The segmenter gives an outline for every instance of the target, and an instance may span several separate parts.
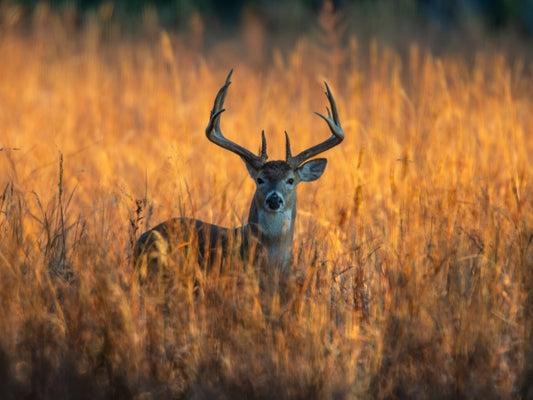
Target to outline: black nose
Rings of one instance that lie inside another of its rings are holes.
[[[271,210],[277,210],[282,206],[283,202],[283,198],[281,197],[276,193],[273,193],[267,197],[266,202],[267,207]]]

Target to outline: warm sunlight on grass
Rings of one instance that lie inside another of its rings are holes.
[[[531,185],[533,144],[533,66],[495,54],[479,53],[469,61],[453,55],[438,58],[414,45],[405,57],[375,42],[338,44],[335,57],[305,38],[287,53],[279,51],[261,67],[238,53],[234,43],[221,43],[203,52],[189,40],[164,32],[126,40],[103,23],[90,21],[80,32],[51,18],[46,24],[38,23],[23,35],[6,28],[0,32],[0,318],[0,397],[5,398],[358,398],[517,398],[531,366],[533,273],[533,218]],[[294,282],[282,296],[261,294],[253,270],[242,265],[228,271],[200,271],[193,254],[184,258],[169,286],[148,292],[137,283],[131,263],[132,243],[141,231],[171,216],[184,215],[227,226],[240,225],[246,218],[254,187],[240,158],[209,143],[204,134],[213,99],[231,67],[235,69],[222,120],[225,135],[251,149],[259,149],[261,129],[265,129],[271,160],[284,157],[284,129],[290,133],[294,152],[325,139],[331,132],[313,110],[324,112],[327,103],[322,82],[327,79],[334,93],[347,139],[327,154],[328,167],[320,181],[300,187],[295,244]]]

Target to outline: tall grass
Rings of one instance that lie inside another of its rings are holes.
[[[531,183],[533,142],[533,81],[531,65],[493,53],[477,53],[472,63],[453,55],[438,58],[414,45],[404,57],[376,42],[338,41],[333,60],[324,48],[304,38],[288,52],[275,51],[272,61],[257,67],[257,52],[247,59],[246,47],[225,41],[204,53],[181,37],[163,33],[127,41],[102,22],[88,21],[80,32],[59,21],[62,16],[43,16],[24,35],[5,26],[0,35],[0,148],[0,395],[4,398],[487,398],[531,397],[533,309],[533,219]],[[131,264],[132,244],[138,232],[172,215],[185,215],[228,226],[239,225],[245,218],[254,188],[240,159],[209,144],[203,133],[214,97],[230,67],[236,67],[221,126],[227,135],[250,149],[259,148],[259,130],[266,129],[270,159],[283,158],[283,129],[290,133],[295,152],[328,136],[327,126],[311,112],[326,106],[321,80],[327,80],[334,92],[347,139],[328,154],[329,164],[321,181],[300,188],[293,278],[282,292],[267,295],[260,291],[254,269],[237,263],[221,271],[203,271],[187,252],[176,265],[170,283],[150,290],[139,286]]]

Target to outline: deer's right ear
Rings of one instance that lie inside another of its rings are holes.
[[[258,170],[256,169],[249,163],[243,158],[242,158],[250,175],[253,180],[255,180],[258,174]]]

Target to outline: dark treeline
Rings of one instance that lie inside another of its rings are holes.
[[[149,0],[110,1],[106,0],[53,0],[48,2],[56,10],[74,6],[81,14],[96,10],[104,3],[113,3],[114,17],[119,22],[134,21],[139,18],[147,7],[155,8],[161,25],[166,28],[179,29],[186,28],[191,16],[196,13],[218,26],[230,27],[240,21],[244,12],[252,11],[263,15],[274,26],[281,20],[285,23],[292,23],[303,26],[305,20],[317,14],[323,6],[324,0]],[[519,33],[528,36],[533,35],[533,0],[403,0],[395,2],[363,0],[332,0],[335,10],[349,15],[355,12],[372,14],[387,9],[391,12],[403,14],[410,18],[415,18],[422,23],[434,24],[446,29],[453,29],[473,19],[480,21],[488,31],[498,31],[502,29],[511,28]],[[26,15],[31,15],[32,11],[41,0],[22,0],[9,2],[22,6],[26,11]]]

